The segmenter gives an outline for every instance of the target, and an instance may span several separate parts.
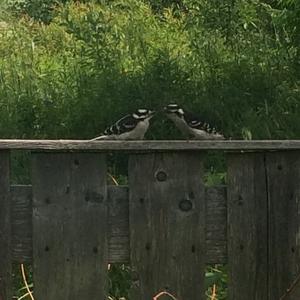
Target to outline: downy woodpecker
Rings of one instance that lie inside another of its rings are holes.
[[[91,140],[91,141],[104,140],[138,140],[143,139],[145,134],[148,129],[149,125],[149,120],[151,119],[155,112],[147,109],[138,109],[135,113],[129,114],[125,116],[119,120],[114,124],[106,129],[102,135]]]
[[[216,131],[216,129],[212,127],[207,123],[203,121],[199,120],[199,118],[192,113],[185,110],[177,104],[170,104],[164,107],[164,111],[169,119],[171,119],[181,132],[188,138],[202,140],[220,140],[224,139],[224,136]]]

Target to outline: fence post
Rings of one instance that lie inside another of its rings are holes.
[[[12,298],[12,293],[11,280],[12,272],[11,249],[11,212],[9,192],[10,190],[9,186],[10,182],[10,170],[9,161],[10,155],[9,151],[5,151],[1,150],[0,153],[0,300],[6,300]]]
[[[135,300],[152,300],[155,295],[162,291],[167,291],[180,300],[199,299],[204,299],[205,245],[205,190],[202,181],[202,155],[198,153],[156,153],[131,155],[129,159],[129,208],[131,264],[133,271],[133,286],[130,299]]]
[[[279,152],[266,154],[267,179],[268,187],[269,209],[269,283],[269,300],[280,299],[292,285],[298,279],[298,288],[291,291],[283,300],[296,300],[300,299],[299,283],[300,269],[300,151],[290,151],[288,152]]]
[[[92,153],[33,153],[32,158],[33,210],[33,258],[34,292],[35,300],[60,300],[105,299],[105,288],[107,264],[107,200],[106,177],[106,162],[104,154]]]
[[[237,154],[229,154],[228,161],[228,252],[229,274],[229,299],[236,300],[257,300],[268,299],[268,258],[268,236],[267,203],[266,172],[263,153],[253,153]],[[276,297],[269,300],[279,300]]]

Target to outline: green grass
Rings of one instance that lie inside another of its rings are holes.
[[[130,300],[129,295],[131,284],[131,271],[130,266],[123,264],[111,264],[108,273],[108,283],[109,299],[118,300]],[[218,265],[213,266],[208,266],[206,270],[205,277],[205,283],[207,299],[208,300],[212,299],[210,297],[212,294],[213,284],[216,288],[216,295],[218,300],[227,299],[227,270],[226,266]],[[20,266],[15,264],[14,269],[13,277],[14,287],[14,299],[17,299],[27,294],[27,291],[21,275]],[[27,279],[29,286],[31,291],[34,291],[31,266],[27,264],[25,267]],[[29,295],[28,297],[23,298],[26,299],[30,299]]]

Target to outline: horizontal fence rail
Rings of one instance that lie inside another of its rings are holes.
[[[108,231],[108,261],[111,263],[127,263],[130,261],[129,240],[129,199],[127,186],[108,186],[108,202],[109,210],[108,222],[109,226]],[[224,186],[206,188],[205,194],[206,210],[206,263],[211,264],[226,263],[227,259],[226,214],[226,187]],[[29,185],[11,185],[12,229],[12,259],[16,262],[32,262],[32,187]]]
[[[11,139],[3,140],[0,140],[0,149],[21,150],[61,150],[66,151],[71,150],[94,151],[92,150],[103,151],[164,151],[215,150],[249,151],[258,150],[264,151],[271,150],[300,150],[300,140],[228,140],[215,141],[213,140],[198,141],[192,140],[154,140],[132,141],[99,141],[77,140],[15,140]]]

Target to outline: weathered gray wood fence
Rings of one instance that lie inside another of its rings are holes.
[[[167,290],[180,300],[204,300],[204,272],[206,264],[219,263],[229,263],[229,300],[278,300],[300,275],[300,141],[144,141],[134,142],[38,141],[0,140],[0,300],[12,300],[11,275],[13,262],[32,262],[34,274],[34,295],[36,300],[104,300],[106,293],[106,272],[108,262],[129,262],[133,271],[133,285],[131,291],[131,300],[149,300],[160,291]],[[202,182],[204,150],[226,150],[228,168],[227,175],[228,186],[206,188]],[[32,186],[11,186],[9,161],[11,149],[31,149]],[[128,174],[129,185],[120,187],[106,185],[106,153],[115,150],[128,152],[129,158]],[[285,299],[300,299],[299,291],[295,289]]]

